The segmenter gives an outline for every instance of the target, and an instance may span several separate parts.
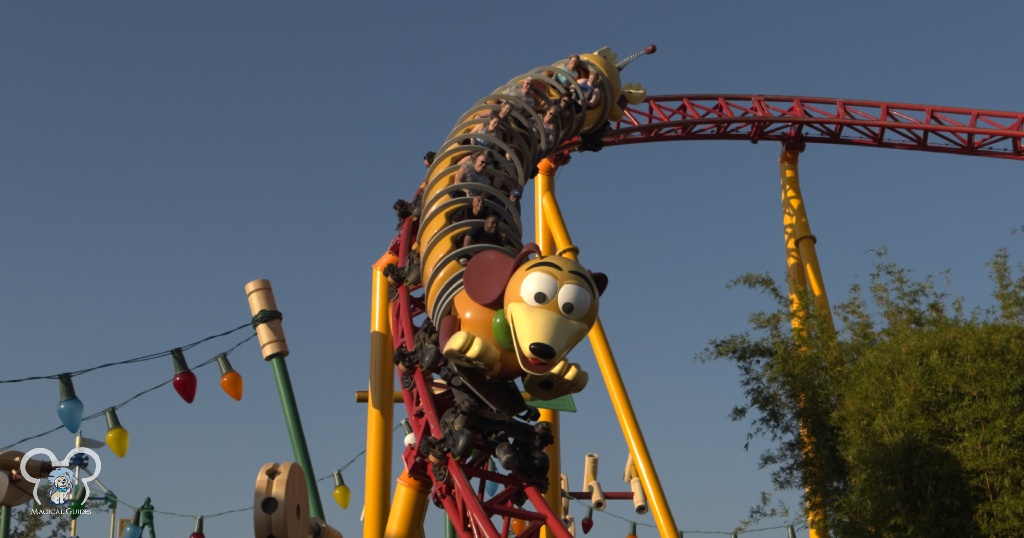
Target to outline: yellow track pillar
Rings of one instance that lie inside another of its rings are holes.
[[[549,192],[553,197],[554,189],[554,175],[559,167],[548,159],[543,159],[538,165],[539,172],[535,179],[535,241],[544,256],[556,253],[554,238],[542,211],[542,201]],[[540,420],[549,422],[554,440],[545,450],[549,460],[548,481],[550,485],[545,495],[546,501],[553,510],[560,513],[561,507],[561,492],[558,486],[561,482],[560,439],[560,415],[558,411],[549,409],[540,409]],[[545,526],[541,535],[545,538],[554,536]]]
[[[799,295],[802,290],[809,288],[814,298],[816,307],[828,311],[828,300],[815,249],[816,238],[811,232],[799,184],[798,157],[804,147],[793,144],[784,145],[780,158],[780,177],[782,192],[783,215],[786,244],[787,263],[789,280],[790,298],[794,307],[799,306]]]
[[[537,164],[539,172],[535,179],[535,227],[536,243],[544,255],[555,254],[555,244],[550,227],[546,221],[541,204],[544,197],[547,193],[554,193],[554,176],[559,166],[548,159],[544,159]]]
[[[799,185],[798,158],[804,148],[802,143],[785,143],[779,161],[783,214],[783,221],[786,244],[787,274],[792,311],[800,311],[801,294],[809,288],[816,306],[821,312],[829,312],[828,302],[815,249],[816,239],[811,232]],[[801,423],[800,432],[804,447],[804,468],[811,472],[820,472],[821,467],[813,450],[814,434]],[[828,538],[829,533],[824,520],[824,515],[819,509],[808,509],[809,538]],[[822,501],[823,492],[814,491],[810,484],[816,481],[805,479],[805,492],[810,505],[813,499],[816,505]],[[799,329],[802,321],[798,315],[792,319],[793,329]]]
[[[403,471],[398,478],[391,512],[385,534],[385,538],[424,538],[424,523],[430,486],[429,481],[419,479],[410,475],[407,471]]]
[[[612,404],[644,489],[648,496],[649,505],[660,535],[673,538],[679,536],[679,532],[666,499],[637,419],[599,317],[589,333],[589,338]],[[573,244],[552,191],[548,190],[538,200],[538,210],[544,211],[545,225],[552,235],[557,249],[563,249]],[[570,257],[575,256],[570,252],[563,255]],[[561,483],[556,480],[550,484]]]
[[[364,514],[364,538],[380,538],[384,536],[390,492],[392,450],[391,425],[393,421],[394,368],[392,356],[388,294],[388,281],[380,268],[375,267],[373,273],[371,313],[369,384]]]

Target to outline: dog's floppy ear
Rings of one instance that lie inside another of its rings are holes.
[[[515,270],[515,259],[503,251],[495,249],[475,253],[467,264],[463,276],[464,288],[470,298],[476,303],[495,310],[502,308],[504,290],[512,274]]]
[[[470,299],[479,304],[495,310],[502,309],[505,289],[512,275],[519,266],[526,261],[529,254],[538,252],[535,245],[529,244],[514,258],[510,256],[504,251],[498,249],[488,250],[476,253],[469,261],[466,266],[463,277],[464,288]]]
[[[594,281],[597,287],[598,291],[598,295],[602,295],[606,288],[608,283],[608,277],[604,273],[596,272],[591,271],[590,274]]]

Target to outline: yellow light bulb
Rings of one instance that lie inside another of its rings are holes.
[[[351,493],[349,487],[345,484],[340,471],[334,471],[334,477],[336,486],[333,492],[333,496],[337,504],[343,509],[347,509],[349,505]]]
[[[117,456],[123,458],[127,452],[129,441],[129,434],[123,427],[119,426],[108,430],[106,437],[107,444]]]
[[[106,435],[106,443],[117,456],[123,458],[127,452],[129,441],[129,434],[121,425],[119,421],[114,408],[106,408],[105,413],[108,426],[108,431]]]
[[[351,493],[349,487],[345,485],[335,487],[333,494],[335,500],[339,506],[343,509],[347,509],[350,501],[350,495]]]

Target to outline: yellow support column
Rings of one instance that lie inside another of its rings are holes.
[[[678,537],[679,533],[659,480],[637,419],[599,317],[589,333],[589,338],[604,381],[621,428],[634,462],[635,467],[647,494],[650,508],[660,535],[664,537]],[[552,191],[547,191],[539,201],[545,217],[545,224],[552,234],[557,249],[563,249],[573,244]],[[571,257],[575,257],[571,252],[564,255]]]
[[[548,159],[543,159],[538,165],[538,174],[535,179],[535,241],[544,256],[556,253],[554,239],[546,221],[542,208],[541,202],[546,194],[554,192],[554,175],[559,167]],[[554,440],[545,450],[549,460],[548,481],[550,485],[545,495],[548,504],[556,512],[560,511],[561,503],[560,479],[561,475],[560,446],[560,415],[557,410],[541,409],[539,420],[549,422]],[[542,534],[543,538],[549,538],[554,535],[545,527]]]
[[[430,485],[429,481],[416,478],[403,470],[397,481],[394,501],[385,534],[385,538],[424,538],[424,524]]]
[[[536,242],[545,256],[556,253],[554,238],[545,218],[541,203],[546,193],[554,193],[554,176],[559,166],[548,159],[543,159],[538,165],[538,174],[535,179],[535,228]]]
[[[816,308],[823,312],[830,311],[815,248],[816,239],[811,232],[799,185],[798,158],[804,147],[802,143],[785,143],[779,160],[788,279],[791,309],[801,311],[801,296],[804,290],[810,289]],[[806,470],[821,469],[814,451],[814,434],[801,423],[800,434],[805,448],[803,454]],[[823,513],[818,509],[808,507],[809,538],[828,538],[829,534]],[[805,484],[805,491],[809,505],[822,503],[824,494]],[[792,321],[793,329],[800,329],[802,321],[797,315]],[[809,485],[812,480],[804,480]]]
[[[815,249],[816,238],[811,232],[799,185],[798,158],[803,149],[802,145],[784,145],[779,161],[782,196],[784,227],[786,238],[787,266],[789,270],[790,298],[794,306],[799,306],[799,291],[809,288],[815,301],[815,306],[827,313],[829,304]]]
[[[394,367],[392,359],[392,349],[388,295],[388,281],[380,268],[375,267],[373,271],[371,318],[368,415],[367,420],[367,439],[364,514],[364,538],[383,538],[388,515],[388,506],[390,493],[392,449],[391,426],[393,422]]]

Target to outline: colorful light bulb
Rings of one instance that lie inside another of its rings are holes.
[[[140,511],[137,509],[134,513],[131,523],[125,528],[124,538],[141,538],[143,529],[140,523],[141,519]]]
[[[349,487],[345,484],[340,471],[334,471],[335,489],[334,487],[333,496],[336,502],[342,509],[346,509],[349,505],[351,493]]]
[[[182,399],[188,403],[192,403],[196,393],[197,383],[197,379],[195,375],[189,368],[186,362],[181,348],[176,348],[172,350],[172,357],[174,364],[175,373],[172,384]]]
[[[226,353],[220,353],[216,358],[222,376],[220,381],[221,387],[229,396],[238,401],[242,398],[243,390],[243,381],[242,376],[235,371],[228,360]]]
[[[194,531],[188,538],[205,538],[205,534],[203,532],[203,517],[198,515]]]
[[[86,496],[84,488],[80,485],[75,485],[75,491],[69,511],[71,520],[74,521],[79,517],[84,510],[85,496]]]
[[[498,487],[498,483],[493,480],[488,480],[485,487],[485,491],[489,496],[493,496],[497,493]],[[497,468],[496,465],[492,459],[488,459],[487,470],[493,472],[497,472]]]
[[[408,419],[402,419],[400,423],[405,433],[405,436],[403,442],[405,446],[413,446],[416,442],[416,438],[411,425]]]
[[[587,513],[581,521],[581,527],[585,535],[590,531],[593,526],[593,507],[588,507]]]
[[[64,426],[72,433],[77,433],[80,428],[83,416],[84,405],[76,396],[70,373],[64,373],[59,375],[60,387],[60,399],[57,408],[57,413]]]
[[[106,434],[106,443],[117,456],[123,458],[127,452],[129,441],[129,434],[121,425],[119,421],[114,408],[110,407],[104,411],[108,427],[108,431]]]

